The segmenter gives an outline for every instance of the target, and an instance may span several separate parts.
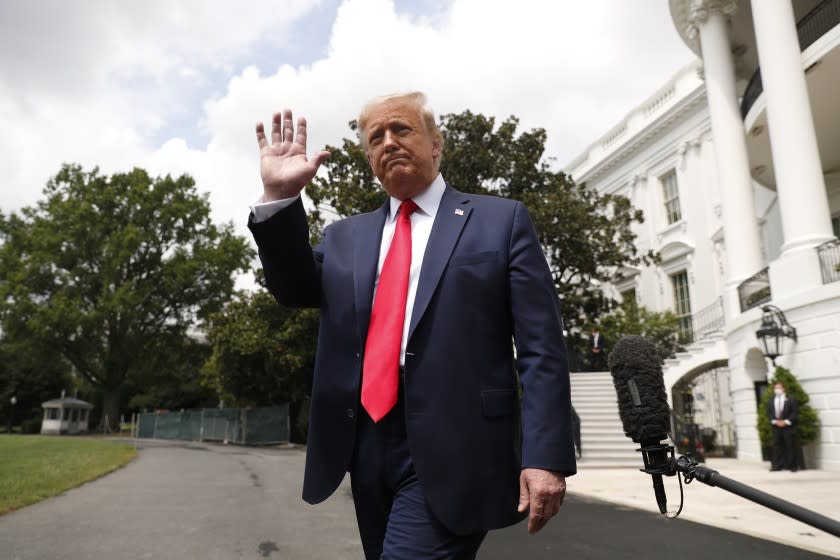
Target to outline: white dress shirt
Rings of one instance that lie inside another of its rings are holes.
[[[428,189],[413,199],[419,208],[411,216],[412,254],[400,356],[400,364],[404,366],[407,338],[423,260],[433,224],[445,189],[445,181],[439,173]],[[382,268],[395,232],[397,215],[401,201],[391,196],[388,216],[383,229],[374,290],[374,298]],[[300,196],[289,199],[284,199],[263,203],[261,198],[251,206],[255,222],[265,221],[297,200]]]

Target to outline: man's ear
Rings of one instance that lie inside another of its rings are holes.
[[[441,153],[442,145],[442,137],[438,136],[433,139],[433,148],[432,152],[433,158],[439,158]]]

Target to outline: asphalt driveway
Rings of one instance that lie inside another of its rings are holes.
[[[266,449],[191,443],[143,441],[138,458],[123,469],[57,497],[0,517],[0,560],[262,559],[362,559],[362,555],[347,480],[333,497],[318,506],[308,506],[300,498],[304,453],[302,449]],[[631,559],[652,557],[706,560],[710,558],[821,560],[826,557],[752,537],[686,521],[666,520],[655,514],[582,497],[571,494],[558,517],[539,535],[529,538],[523,524],[489,534],[479,556],[481,560],[520,559]]]

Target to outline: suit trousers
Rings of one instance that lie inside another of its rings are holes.
[[[797,470],[797,428],[794,426],[781,427],[773,426],[773,456],[771,466],[774,470],[780,470],[784,469]]]
[[[363,407],[359,407],[356,443],[350,470],[352,491],[359,529],[366,560],[473,560],[487,531],[465,535],[458,535],[451,532],[434,516],[426,502],[423,486],[414,469],[406,435],[404,404],[404,398],[401,384],[397,405],[379,423],[374,423]]]

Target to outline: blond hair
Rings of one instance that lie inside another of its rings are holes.
[[[431,135],[442,142],[442,136],[435,120],[434,112],[427,104],[427,100],[426,96],[423,92],[415,91],[413,92],[388,94],[377,97],[369,101],[363,106],[358,119],[358,126],[361,144],[366,152],[368,148],[366,131],[370,114],[374,109],[388,102],[401,101],[407,102],[416,106],[427,133]]]

